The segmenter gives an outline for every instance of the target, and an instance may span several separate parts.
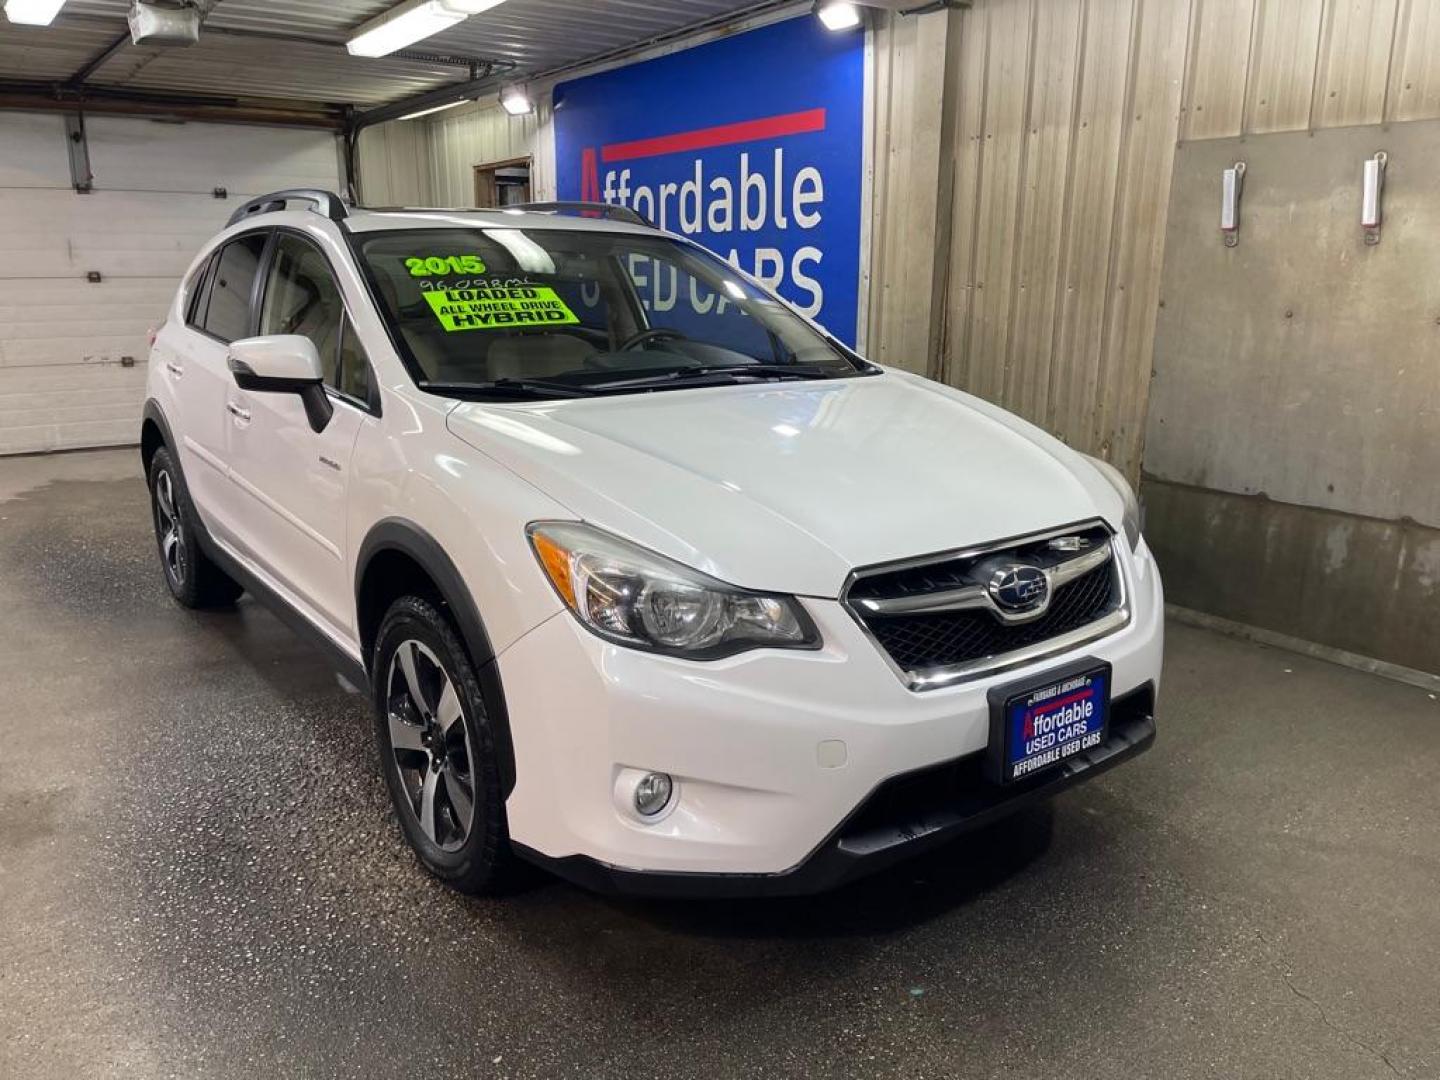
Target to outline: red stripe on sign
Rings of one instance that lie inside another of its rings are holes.
[[[1032,717],[1041,714],[1059,710],[1070,704],[1074,703],[1090,696],[1093,688],[1086,688],[1052,701],[1031,707],[1028,711],[1028,715]]]
[[[621,143],[601,147],[601,160],[606,163],[616,162],[698,150],[739,143],[821,131],[826,128],[826,109],[820,108],[810,110]]]

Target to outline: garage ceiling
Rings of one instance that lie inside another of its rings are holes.
[[[423,41],[411,51],[380,59],[352,58],[344,49],[345,40],[359,25],[395,5],[392,0],[210,0],[199,45],[191,47],[138,47],[129,43],[125,19],[130,0],[71,0],[51,27],[16,26],[0,20],[0,80],[30,83],[66,83],[98,58],[104,58],[88,75],[86,85],[134,92],[213,95],[367,107],[394,102],[468,78],[470,62],[497,62],[497,80],[560,69],[747,11],[778,5],[734,0],[512,0]]]

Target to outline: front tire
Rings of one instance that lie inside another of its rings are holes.
[[[459,891],[474,894],[500,892],[513,884],[517,873],[509,839],[496,754],[483,695],[468,655],[448,619],[431,601],[413,596],[397,600],[388,611],[378,633],[371,679],[382,769],[405,837],[425,869]]]
[[[156,452],[151,462],[148,480],[156,539],[166,583],[174,599],[184,607],[198,609],[232,605],[242,593],[242,587],[226,574],[205,554],[198,541],[197,518],[180,474],[168,450],[162,448]]]

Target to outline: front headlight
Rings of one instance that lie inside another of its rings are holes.
[[[1083,455],[1111,485],[1121,497],[1124,503],[1123,528],[1132,551],[1136,549],[1141,535],[1141,513],[1137,497],[1128,482],[1120,471],[1104,460],[1088,455]]]
[[[571,522],[534,522],[526,531],[539,563],[560,597],[585,627],[602,638],[619,644],[694,659],[715,659],[759,647],[818,649],[821,640],[813,623],[794,598],[746,591],[726,584],[592,526]]]

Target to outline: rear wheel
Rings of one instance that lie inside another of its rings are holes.
[[[173,597],[187,608],[206,608],[233,604],[243,591],[242,587],[222,571],[202,550],[198,541],[195,513],[176,467],[167,449],[160,449],[155,453],[150,466],[149,483],[155,532],[165,580]]]
[[[462,893],[495,893],[513,882],[516,870],[509,842],[495,748],[490,733],[484,699],[468,655],[448,620],[432,602],[418,597],[405,597],[392,604],[379,630],[372,678],[378,742],[386,781],[404,834],[424,867]]]

